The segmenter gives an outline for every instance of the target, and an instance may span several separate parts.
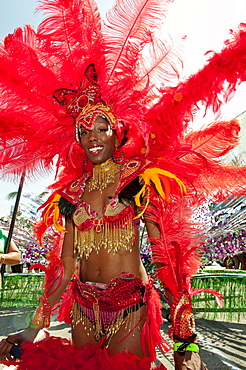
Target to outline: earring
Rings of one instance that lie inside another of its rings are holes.
[[[117,147],[115,147],[115,149],[113,153],[112,154],[112,158],[113,162],[119,164],[123,163],[125,156],[123,150],[122,150]]]
[[[75,124],[75,133],[76,141],[80,143],[80,137],[79,126],[77,122]]]
[[[83,166],[83,167],[87,167],[88,165],[88,158],[85,154],[83,157],[83,162],[82,160]]]

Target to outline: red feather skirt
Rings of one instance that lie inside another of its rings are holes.
[[[95,370],[130,370],[134,369],[143,370],[150,370],[151,366],[150,358],[141,358],[129,352],[120,352],[113,355],[110,355],[106,349],[94,345],[88,344],[82,347],[74,348],[70,341],[66,339],[57,337],[50,337],[47,339],[36,343],[28,342],[23,347],[24,351],[20,362],[15,364],[18,370],[69,370],[76,370],[80,369]],[[166,370],[166,368],[162,365],[160,365],[155,369]]]

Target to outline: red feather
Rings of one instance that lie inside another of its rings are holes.
[[[104,57],[104,53],[103,42],[101,32],[101,20],[97,5],[94,0],[55,0],[45,1],[41,0],[39,10],[46,11],[47,16],[38,28],[38,34],[43,40],[43,48],[47,56],[52,56],[53,65],[50,66],[64,83],[64,87],[78,87],[82,79],[84,70],[92,62],[99,66],[103,63]]]
[[[222,97],[226,102],[235,90],[238,84],[246,80],[246,59],[245,55],[246,45],[246,24],[241,24],[237,33],[232,36],[230,40],[226,42],[223,50],[219,53],[214,53],[204,68],[184,82],[179,83],[176,87],[168,87],[162,90],[162,96],[158,103],[149,110],[146,117],[148,126],[153,138],[150,139],[149,146],[151,150],[150,155],[154,157],[160,156],[160,149],[163,156],[167,155],[171,148],[179,148],[188,125],[198,108],[196,104],[201,101],[206,107],[212,107],[215,113],[218,111],[222,103]]]
[[[219,122],[211,125],[205,129],[195,132],[188,134],[185,138],[185,143],[190,144],[192,148],[195,152],[200,153],[207,158],[218,158],[223,156],[228,153],[231,149],[235,148],[239,142],[239,138],[240,124],[235,120],[227,122]]]
[[[141,358],[128,351],[118,352],[112,355],[109,352],[104,346],[102,349],[102,342],[96,345],[88,344],[83,346],[75,347],[68,339],[57,337],[47,335],[45,339],[36,343],[26,342],[23,346],[24,351],[20,362],[10,361],[4,361],[5,364],[9,365],[13,364],[17,365],[19,370],[36,369],[34,370],[53,369],[65,370],[69,369],[74,370],[79,369],[96,370],[94,369],[113,370],[149,370],[151,365],[151,361],[149,357]],[[162,364],[154,368],[161,370],[167,370]]]
[[[177,297],[187,278],[192,276],[196,273],[200,266],[200,260],[198,252],[199,248],[198,246],[203,237],[197,235],[197,229],[190,219],[191,215],[191,211],[185,198],[179,199],[174,195],[175,190],[172,187],[172,201],[169,205],[161,197],[151,197],[151,202],[145,214],[146,219],[150,219],[158,225],[160,232],[160,238],[150,238],[153,255],[153,262],[160,263],[164,266],[158,269],[157,275],[163,283],[170,291],[174,297]]]
[[[109,73],[108,82],[114,81],[114,77],[120,71],[125,70],[124,65],[128,65],[128,70],[130,73],[130,67],[134,68],[136,63],[136,58],[142,49],[143,44],[150,40],[151,31],[162,24],[167,9],[167,5],[173,0],[117,0],[114,6],[107,14],[107,21],[103,29],[104,38],[106,42],[107,58],[109,69]]]

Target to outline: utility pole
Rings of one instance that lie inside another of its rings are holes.
[[[21,195],[25,177],[25,173],[22,173],[21,177],[17,194],[14,208],[13,213],[11,220],[9,231],[5,247],[4,253],[8,253],[9,249],[9,247],[12,237],[15,223],[19,205]],[[2,281],[3,279],[6,268],[6,264],[2,264],[1,269]]]

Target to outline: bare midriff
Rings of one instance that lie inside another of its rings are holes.
[[[87,281],[104,283],[108,284],[113,277],[119,276],[121,272],[128,272],[137,276],[142,279],[143,282],[147,282],[147,275],[142,263],[139,252],[138,241],[137,239],[136,244],[133,248],[132,252],[126,251],[122,249],[117,252],[116,254],[110,253],[105,249],[101,249],[98,253],[94,251],[91,253],[88,259],[82,259],[81,264],[80,277],[83,282]]]

